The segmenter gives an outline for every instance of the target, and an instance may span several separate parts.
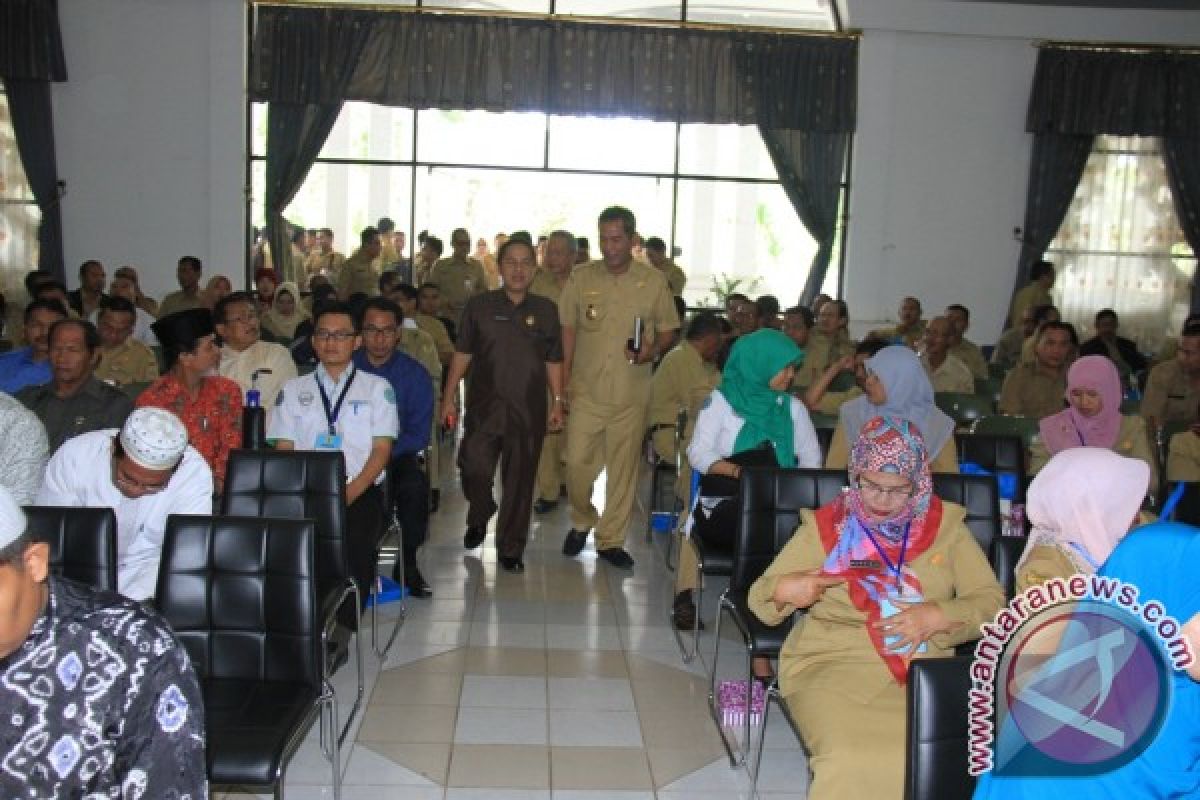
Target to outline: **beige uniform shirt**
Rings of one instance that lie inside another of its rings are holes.
[[[1018,291],[1014,297],[1010,310],[1009,320],[1012,325],[1019,325],[1025,309],[1053,303],[1052,298],[1049,291],[1037,283],[1030,283]]]
[[[342,267],[346,260],[345,256],[339,252],[333,251],[325,254],[315,250],[307,256],[304,267],[308,279],[318,274],[326,276],[332,285],[337,286],[339,277]]]
[[[963,362],[955,356],[948,354],[940,366],[934,369],[928,356],[922,356],[920,360],[929,378],[935,393],[946,392],[969,394],[974,393],[974,378],[971,372]]]
[[[442,363],[448,363],[454,352],[454,347],[444,323],[436,318],[422,313],[418,313],[413,316],[413,320],[419,329],[429,335],[433,342],[439,358]]]
[[[1009,328],[998,339],[992,354],[991,363],[1002,367],[1009,370],[1018,363],[1021,358],[1022,348],[1025,342],[1024,331],[1020,328]]]
[[[442,366],[438,357],[437,348],[431,336],[418,328],[408,326],[410,320],[405,320],[405,326],[401,328],[397,349],[421,363],[429,373],[434,382],[434,389],[435,397],[440,396]]]
[[[1200,393],[1194,388],[1176,359],[1152,368],[1148,377],[1145,394],[1140,407],[1141,416],[1158,425],[1173,421],[1190,422],[1197,418],[1197,408],[1200,401]]]
[[[1065,393],[1066,389],[1065,370],[1053,377],[1041,372],[1034,363],[1021,363],[1006,374],[997,408],[1001,414],[1015,415],[1039,419],[1061,411],[1065,406]]]
[[[855,342],[843,331],[839,331],[835,336],[830,337],[820,331],[813,330],[809,338],[803,366],[806,371],[811,370],[814,377],[820,375],[834,362],[845,356],[853,356],[855,349]]]
[[[868,338],[875,338],[884,340],[890,343],[897,343],[893,340],[901,339],[904,345],[911,347],[916,347],[918,343],[923,337],[927,323],[925,320],[920,320],[910,328],[904,329],[899,325],[869,332]]]
[[[658,270],[634,260],[623,274],[613,275],[601,259],[578,267],[573,271],[559,299],[559,313],[562,326],[575,329],[575,344],[569,386],[574,394],[585,396],[597,403],[627,406],[648,401],[652,368],[650,364],[633,365],[627,360],[626,343],[633,335],[635,317],[643,319],[645,340],[652,343],[657,335],[677,330],[681,324],[665,279]]]
[[[187,294],[182,290],[178,290],[167,295],[163,300],[159,309],[159,318],[164,317],[177,312],[202,307],[200,289],[192,294]]]
[[[487,276],[480,262],[468,256],[464,261],[456,261],[452,258],[443,258],[436,262],[429,274],[428,281],[438,286],[443,307],[446,314],[457,326],[460,322],[463,309],[470,298],[487,291]]]
[[[1200,482],[1200,437],[1190,431],[1183,431],[1172,436],[1169,445],[1169,451],[1166,468],[1167,472],[1167,480],[1172,483],[1181,481],[1192,482]]]
[[[268,369],[271,373],[260,373],[256,385],[260,392],[261,406],[269,413],[285,383],[298,376],[297,369],[288,349],[279,344],[259,340],[241,352],[226,346],[222,348],[218,374],[234,381],[242,390],[245,403],[245,393],[254,386],[253,377],[255,371]]]
[[[1123,414],[1116,443],[1112,448],[1114,452],[1125,457],[1143,460],[1149,466],[1151,473],[1150,485],[1151,491],[1155,491],[1158,484],[1158,465],[1145,422],[1141,417]],[[1050,459],[1050,454],[1040,437],[1034,440],[1030,449],[1030,475],[1036,474]]]
[[[980,348],[974,343],[964,338],[961,342],[949,348],[949,353],[957,358],[968,368],[974,379],[986,379],[989,373],[986,360]]]
[[[557,303],[562,293],[565,283],[560,284],[556,277],[550,272],[544,269],[540,269],[535,275],[529,288],[529,292],[541,295]]]
[[[690,342],[684,340],[663,358],[651,381],[650,407],[647,422],[650,426],[668,426],[655,431],[653,435],[654,446],[660,457],[673,462],[675,458],[675,427],[679,410],[684,409],[687,413],[687,423],[682,435],[682,446],[686,449],[701,405],[720,383],[721,375],[715,364],[703,360],[700,354]]]
[[[379,275],[375,270],[372,264],[372,260],[368,259],[360,248],[344,261],[341,267],[336,284],[340,297],[346,298],[357,293],[363,293],[373,297],[378,294],[378,281]]]
[[[682,296],[685,287],[687,282],[687,276],[683,269],[673,262],[669,261],[659,270],[667,281],[670,292],[674,296]]]
[[[141,342],[129,338],[122,344],[110,350],[100,349],[100,360],[94,372],[95,378],[100,381],[120,386],[139,383],[150,383],[159,377],[157,360],[152,350]]]

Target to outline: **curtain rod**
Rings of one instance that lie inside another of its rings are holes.
[[[1200,54],[1200,47],[1193,46],[1140,43],[1100,42],[1085,41],[1081,42],[1065,41],[1041,40],[1034,43],[1036,48],[1043,49],[1079,50],[1103,52],[1142,53],[1161,53]]]
[[[308,2],[304,0],[248,0],[248,5],[256,7],[268,7],[272,6],[322,9],[366,11],[444,16],[462,16],[545,21],[561,21],[579,23],[726,32],[735,31],[833,39],[861,39],[862,30],[842,31],[823,31],[800,29],[789,29],[724,23],[660,20],[598,16],[555,15],[526,12],[404,6],[349,2]]]

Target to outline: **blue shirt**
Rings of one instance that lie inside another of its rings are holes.
[[[24,387],[46,384],[52,380],[52,372],[48,358],[37,363],[31,359],[32,350],[31,346],[0,354],[0,390],[12,395]]]
[[[386,379],[392,387],[395,395],[400,427],[392,451],[393,457],[420,452],[429,445],[432,427],[434,399],[433,388],[429,373],[420,363],[403,353],[397,352],[379,368],[370,363],[364,348],[354,353],[353,362],[359,369]]]

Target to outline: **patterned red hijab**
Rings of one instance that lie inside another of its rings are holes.
[[[876,650],[897,682],[904,685],[913,651],[900,652],[891,650],[874,624],[883,617],[883,605],[898,596],[910,603],[923,600],[921,584],[908,565],[932,545],[941,522],[942,503],[933,493],[927,453],[920,431],[908,420],[892,417],[877,417],[868,421],[850,452],[849,471],[852,487],[816,513],[818,528],[827,556],[821,572],[844,577],[852,604],[867,615],[867,631]],[[884,520],[873,519],[865,510],[858,482],[863,472],[877,472],[902,475],[911,482],[914,491],[902,508]]]

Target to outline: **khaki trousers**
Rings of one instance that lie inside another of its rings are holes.
[[[566,468],[568,496],[571,507],[571,525],[576,530],[595,528],[595,545],[597,550],[623,547],[636,494],[641,445],[645,431],[646,404],[614,405],[596,403],[583,397],[572,401],[567,423]],[[592,488],[602,468],[608,473],[604,513],[600,514],[591,502]]]

